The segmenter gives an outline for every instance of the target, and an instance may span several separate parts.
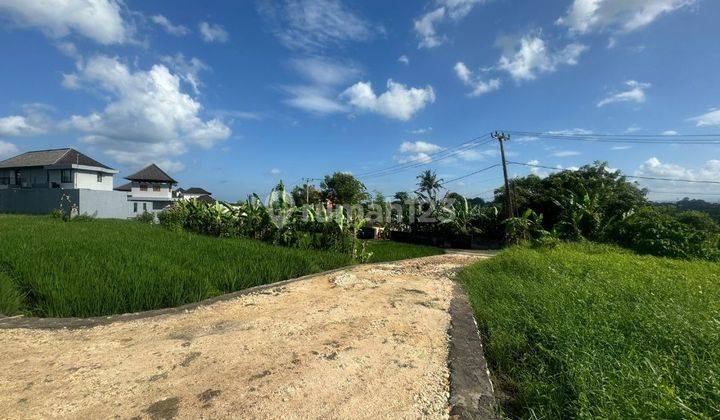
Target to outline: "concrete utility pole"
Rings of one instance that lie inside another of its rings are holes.
[[[495,132],[491,136],[499,142],[503,168],[505,197],[506,213],[508,219],[514,216],[514,212],[512,202],[507,169],[507,165],[504,148],[504,142],[510,140],[510,136],[503,133]]]
[[[306,196],[306,203],[304,204],[309,204],[309,183],[313,180],[315,180],[312,178],[303,178]]]

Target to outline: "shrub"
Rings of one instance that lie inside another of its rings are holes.
[[[174,231],[183,231],[187,217],[187,211],[183,206],[173,205],[157,214],[160,225],[169,230]]]
[[[153,224],[155,221],[155,216],[153,213],[147,212],[143,212],[143,213],[135,217],[135,220],[139,222],[149,224]]]
[[[716,222],[712,218],[709,214],[699,211],[685,211],[675,215],[676,219],[682,223],[691,227],[697,230],[715,233],[720,232],[720,228]]]
[[[682,222],[672,216],[650,207],[646,207],[615,223],[607,229],[605,239],[619,244],[642,254],[648,254],[675,258],[716,260],[720,259],[720,254],[717,235],[711,232],[699,230],[688,224]]]

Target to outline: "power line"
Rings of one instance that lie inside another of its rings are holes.
[[[627,178],[649,180],[669,181],[674,182],[698,183],[707,184],[716,184],[720,185],[720,181],[700,180],[679,179],[675,178],[654,177],[644,176],[639,176],[627,175],[623,174],[622,176]],[[511,164],[531,167],[548,169],[557,171],[558,170],[562,171],[564,169],[555,167],[519,162],[507,162]]]
[[[457,156],[473,148],[478,147],[491,142],[493,139],[487,139],[489,133],[471,140],[452,147],[446,148],[437,152],[428,154],[426,159],[422,160],[415,160],[363,173],[356,175],[359,178],[370,178],[389,175],[401,172],[413,168],[444,160],[453,157]]]
[[[501,164],[496,164],[489,166],[479,170],[463,175],[459,177],[453,178],[444,182],[445,184],[457,181],[471,176],[491,169],[497,167],[501,166]]]
[[[624,135],[602,134],[562,133],[515,131],[510,131],[512,135],[518,136],[535,137],[539,139],[550,140],[562,140],[579,141],[601,143],[619,143],[642,144],[689,145],[707,145],[720,144],[720,135],[712,134],[676,135],[671,136],[667,135]]]

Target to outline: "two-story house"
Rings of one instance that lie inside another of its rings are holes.
[[[178,199],[173,197],[173,186],[177,184],[175,180],[155,164],[151,164],[137,172],[124,178],[131,182],[116,188],[115,190],[128,193],[127,198],[131,205],[133,214],[140,214],[146,212],[155,212],[160,211],[168,206]]]

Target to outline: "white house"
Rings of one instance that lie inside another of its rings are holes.
[[[46,188],[73,189],[84,189],[106,191],[112,191],[114,175],[119,172],[71,148],[65,148],[27,152],[0,162],[0,189],[21,188],[25,189]]]
[[[216,201],[212,198],[212,193],[202,188],[198,187],[192,187],[187,189],[179,188],[173,192],[173,196],[180,199],[190,200],[194,199],[195,200],[213,203]]]
[[[132,203],[132,214],[140,214],[146,212],[157,212],[162,210],[178,199],[173,196],[173,186],[177,184],[175,180],[155,164],[152,164],[125,178],[131,182],[115,188],[116,191],[128,192],[127,197],[128,201]]]

